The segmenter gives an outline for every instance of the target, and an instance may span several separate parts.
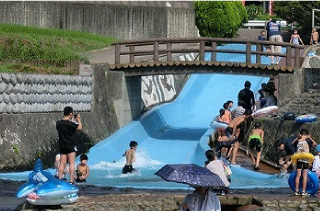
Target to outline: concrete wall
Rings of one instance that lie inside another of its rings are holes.
[[[27,1],[13,2],[2,1],[0,4],[0,22],[48,28],[54,28],[67,29],[88,32],[105,36],[109,36],[121,39],[142,39],[162,37],[196,37],[198,33],[195,23],[194,12],[192,2],[172,3],[166,6],[165,2],[125,2],[122,4],[118,2],[52,2],[45,1],[43,2],[31,2]]]
[[[303,68],[296,68],[294,72],[294,74],[279,74],[279,89],[278,102],[278,106],[282,107],[283,106],[295,98],[299,98],[301,94],[305,91],[305,74],[304,76],[305,69]]]
[[[0,114],[0,170],[16,170],[31,169],[37,156],[42,156],[45,167],[52,166],[55,154],[58,152],[58,144],[57,139],[58,135],[55,127],[56,121],[63,117],[61,110],[60,112],[43,112],[31,113],[27,112],[16,114],[10,114],[4,113]],[[106,68],[102,66],[95,66],[94,70],[92,91],[93,95],[92,102],[92,109],[88,112],[80,112],[83,123],[83,130],[77,134],[77,145],[80,153],[86,151],[93,145],[116,131],[119,127],[116,115],[114,111],[113,104],[110,99],[109,95],[110,89],[117,93],[117,90],[112,89],[105,76]],[[80,76],[73,76],[71,80],[66,82],[71,84],[73,80]]]

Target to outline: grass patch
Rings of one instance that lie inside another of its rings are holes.
[[[8,24],[0,24],[0,72],[33,72],[51,74],[49,73],[58,74],[65,73],[69,74],[65,67],[65,63],[71,61],[79,61],[87,63],[88,59],[82,55],[84,52],[108,46],[117,39],[77,31],[54,29],[50,29]]]

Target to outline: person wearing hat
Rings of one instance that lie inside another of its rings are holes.
[[[266,86],[264,91],[266,92],[267,97],[265,107],[272,106],[277,106],[277,98],[274,94],[274,93],[277,89],[275,87],[274,82],[268,82]]]

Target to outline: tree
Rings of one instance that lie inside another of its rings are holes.
[[[247,14],[245,7],[242,5],[240,1],[196,1],[194,4],[195,10],[195,14],[196,24],[199,30],[201,36],[210,37],[234,37],[237,31],[242,25],[244,23],[248,21]]]
[[[312,24],[312,9],[320,9],[320,2],[316,1],[274,1],[274,11],[278,17],[280,17],[287,21],[288,23],[292,23],[296,22],[299,26],[298,27],[301,31],[301,33],[309,33],[311,32]],[[320,17],[316,18],[316,22],[320,22]]]

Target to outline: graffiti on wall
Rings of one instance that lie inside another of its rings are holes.
[[[174,84],[174,79],[173,75],[156,75],[152,76],[143,76],[141,80],[141,92],[142,100],[146,108],[159,103],[168,101],[173,99],[176,94],[176,92]]]

